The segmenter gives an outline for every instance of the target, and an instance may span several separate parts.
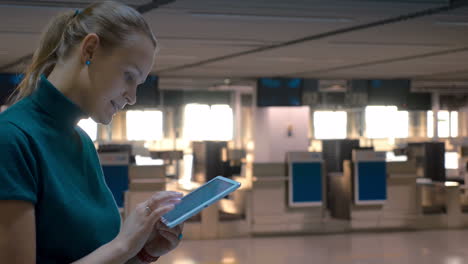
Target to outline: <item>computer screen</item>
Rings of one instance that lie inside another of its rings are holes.
[[[368,105],[385,106],[394,106],[401,107],[407,105],[407,100],[406,98],[410,90],[410,80],[369,80],[368,101]]]
[[[259,78],[257,84],[257,106],[261,107],[276,106],[302,106],[302,95],[303,79],[297,78]]]

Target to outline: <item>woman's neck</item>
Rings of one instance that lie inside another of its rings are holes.
[[[67,66],[68,64],[57,64],[47,78],[55,87],[58,90],[67,98],[78,106],[85,112],[86,107],[85,103],[84,96],[80,88],[80,84],[77,77],[76,70],[73,69],[73,66]]]

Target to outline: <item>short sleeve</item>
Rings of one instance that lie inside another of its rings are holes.
[[[37,191],[38,189],[36,165],[35,159],[31,149],[31,146],[25,133],[13,124],[6,122],[0,122],[0,200],[18,200],[29,201],[35,204],[37,201]]]

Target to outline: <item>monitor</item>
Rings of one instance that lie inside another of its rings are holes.
[[[276,106],[302,106],[302,95],[303,79],[297,78],[259,78],[257,84],[257,106],[261,107]]]

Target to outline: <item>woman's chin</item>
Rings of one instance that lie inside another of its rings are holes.
[[[100,123],[104,125],[108,125],[112,122],[113,118],[113,116],[108,116],[110,117],[107,117],[103,119],[98,123]]]
[[[94,118],[92,118],[96,121],[95,122],[105,125],[109,125],[112,121],[113,119],[113,115],[105,114],[106,115],[101,115]]]

